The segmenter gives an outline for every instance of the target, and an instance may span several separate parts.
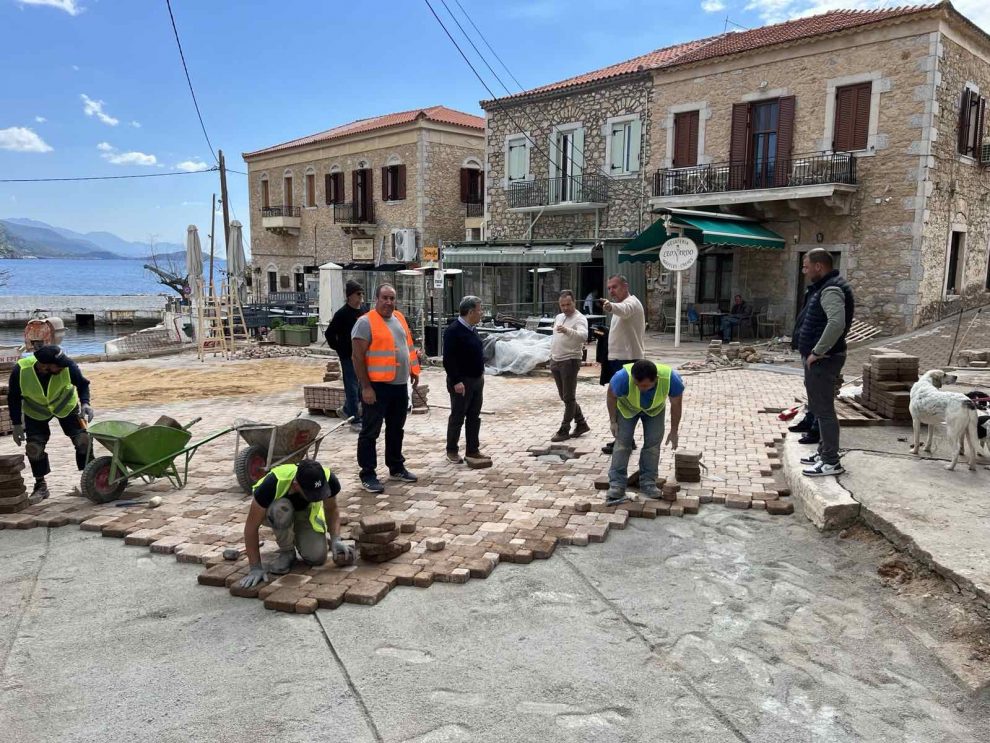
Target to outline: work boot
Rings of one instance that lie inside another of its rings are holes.
[[[33,505],[41,502],[51,496],[44,478],[41,478],[36,480],[31,496],[29,498],[29,502]]]
[[[816,444],[820,443],[820,436],[819,432],[815,431],[809,431],[799,439],[798,443],[807,445],[810,444]]]
[[[661,492],[654,483],[654,485],[640,486],[640,495],[644,498],[654,500],[661,500]]]
[[[590,432],[590,427],[585,420],[584,422],[576,423],[574,431],[570,435],[573,439],[581,436],[586,433]]]
[[[550,441],[555,443],[564,441],[570,438],[570,434],[567,428],[561,428],[551,437]]]
[[[627,497],[625,491],[619,488],[614,487],[610,487],[607,492],[605,498],[605,506],[611,506],[619,504],[627,501]]]
[[[812,430],[812,425],[809,420],[809,416],[805,415],[799,423],[788,427],[788,431],[796,433],[806,433]]]
[[[278,550],[268,569],[269,573],[281,575],[288,573],[292,566],[295,560],[295,549],[289,550]]]

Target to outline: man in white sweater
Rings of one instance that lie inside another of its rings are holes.
[[[610,379],[621,368],[645,357],[644,338],[646,325],[644,308],[639,300],[630,293],[628,280],[624,275],[616,274],[609,277],[607,284],[607,289],[610,299],[604,300],[602,305],[605,312],[612,316],[609,328],[608,345],[608,372],[606,378]],[[602,448],[605,453],[611,454],[614,442],[610,442]]]
[[[582,361],[583,349],[588,337],[588,323],[584,315],[577,311],[573,293],[569,290],[562,290],[559,297],[559,306],[562,312],[556,316],[550,354],[550,369],[556,384],[559,396],[564,404],[564,416],[559,430],[552,436],[551,441],[558,442],[587,433],[590,429],[576,400],[576,388],[578,375]],[[576,424],[573,433],[570,427],[572,421]]]

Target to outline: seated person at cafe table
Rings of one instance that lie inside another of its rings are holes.
[[[743,322],[750,319],[752,315],[749,305],[743,300],[742,296],[737,294],[734,298],[734,302],[729,314],[721,316],[721,331],[723,342],[730,343],[734,328]]]

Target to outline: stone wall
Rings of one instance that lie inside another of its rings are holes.
[[[431,131],[423,143],[426,176],[424,185],[422,245],[436,246],[440,240],[462,240],[465,236],[465,206],[460,199],[460,170],[469,159],[483,168],[485,154],[481,148],[449,143],[438,140]]]
[[[518,239],[526,237],[531,215],[508,212],[504,180],[506,136],[526,132],[535,144],[530,144],[530,172],[535,179],[549,178],[550,134],[555,125],[580,122],[584,128],[584,173],[603,173],[606,159],[606,121],[611,117],[639,114],[643,123],[639,174],[613,178],[609,183],[608,209],[602,211],[598,234],[603,237],[620,237],[629,232],[643,229],[652,222],[647,206],[648,190],[647,165],[650,161],[650,132],[649,103],[651,84],[647,77],[586,91],[515,103],[504,101],[502,105],[490,104],[487,110],[488,119],[486,191],[486,211],[489,222],[489,235],[498,239]],[[531,237],[539,239],[594,237],[595,213],[557,214],[547,211],[537,221]]]
[[[921,257],[923,273],[920,295],[919,317],[921,321],[934,320],[954,310],[962,301],[967,307],[990,303],[990,295],[986,290],[990,244],[990,170],[973,159],[959,154],[957,145],[962,93],[967,84],[976,85],[981,95],[990,99],[990,45],[982,42],[983,58],[974,53],[981,41],[944,28],[939,40],[938,78],[933,119],[935,130],[931,150],[926,216],[923,232],[924,248]],[[965,231],[963,290],[960,296],[947,298],[945,294],[948,249],[952,230]]]

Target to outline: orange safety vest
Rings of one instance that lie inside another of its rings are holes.
[[[368,377],[371,382],[392,382],[395,378],[398,365],[397,352],[392,332],[381,315],[374,309],[367,313],[371,329],[372,338],[365,359]],[[410,373],[418,376],[421,370],[409,328],[403,315],[395,310],[392,315],[397,318],[405,330],[408,347]]]

